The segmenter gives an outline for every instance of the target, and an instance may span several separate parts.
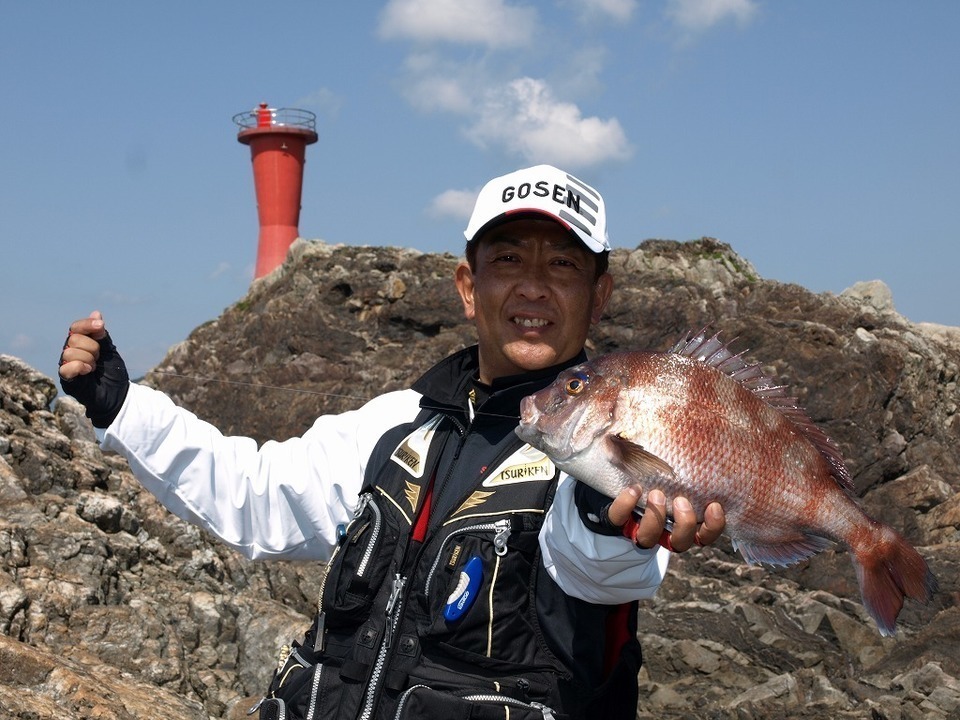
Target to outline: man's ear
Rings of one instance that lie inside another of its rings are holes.
[[[599,322],[611,297],[613,288],[613,277],[608,273],[604,273],[596,280],[594,291],[594,301],[591,316],[591,323],[594,324]]]
[[[469,320],[473,320],[475,316],[474,291],[475,286],[473,273],[468,263],[464,261],[457,266],[455,273],[455,283],[463,304],[465,317]]]

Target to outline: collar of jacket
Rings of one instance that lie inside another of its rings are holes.
[[[469,416],[468,393],[472,382],[479,374],[478,349],[475,344],[449,356],[430,369],[413,384],[412,388],[422,395],[420,406],[424,408],[447,409]],[[501,416],[506,415],[519,417],[519,406],[521,399],[549,385],[562,370],[588,361],[585,353],[582,349],[578,355],[563,363],[540,370],[498,378],[493,381],[491,395],[481,407],[484,413]]]

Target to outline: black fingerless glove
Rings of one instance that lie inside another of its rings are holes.
[[[581,520],[586,527],[597,534],[613,536],[621,534],[621,529],[610,522],[608,513],[612,500],[586,484],[578,481],[575,487],[575,501]]]
[[[124,403],[129,387],[129,376],[124,362],[108,334],[98,341],[100,350],[96,367],[93,372],[70,379],[59,378],[64,392],[78,400],[86,409],[86,414],[96,428],[106,428],[114,421]]]

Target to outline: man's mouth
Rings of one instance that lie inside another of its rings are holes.
[[[527,318],[515,316],[511,320],[518,326],[526,328],[540,328],[546,326],[551,323],[547,320],[542,318]]]

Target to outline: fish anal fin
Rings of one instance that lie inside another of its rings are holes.
[[[649,452],[640,445],[620,435],[609,435],[610,440],[619,456],[621,465],[641,483],[653,481],[673,481],[677,475],[671,465],[661,458]]]
[[[743,539],[732,538],[733,545],[748,563],[756,565],[789,566],[801,561],[833,546],[833,541],[827,538],[811,534],[807,534],[789,541],[775,544],[748,541]]]

